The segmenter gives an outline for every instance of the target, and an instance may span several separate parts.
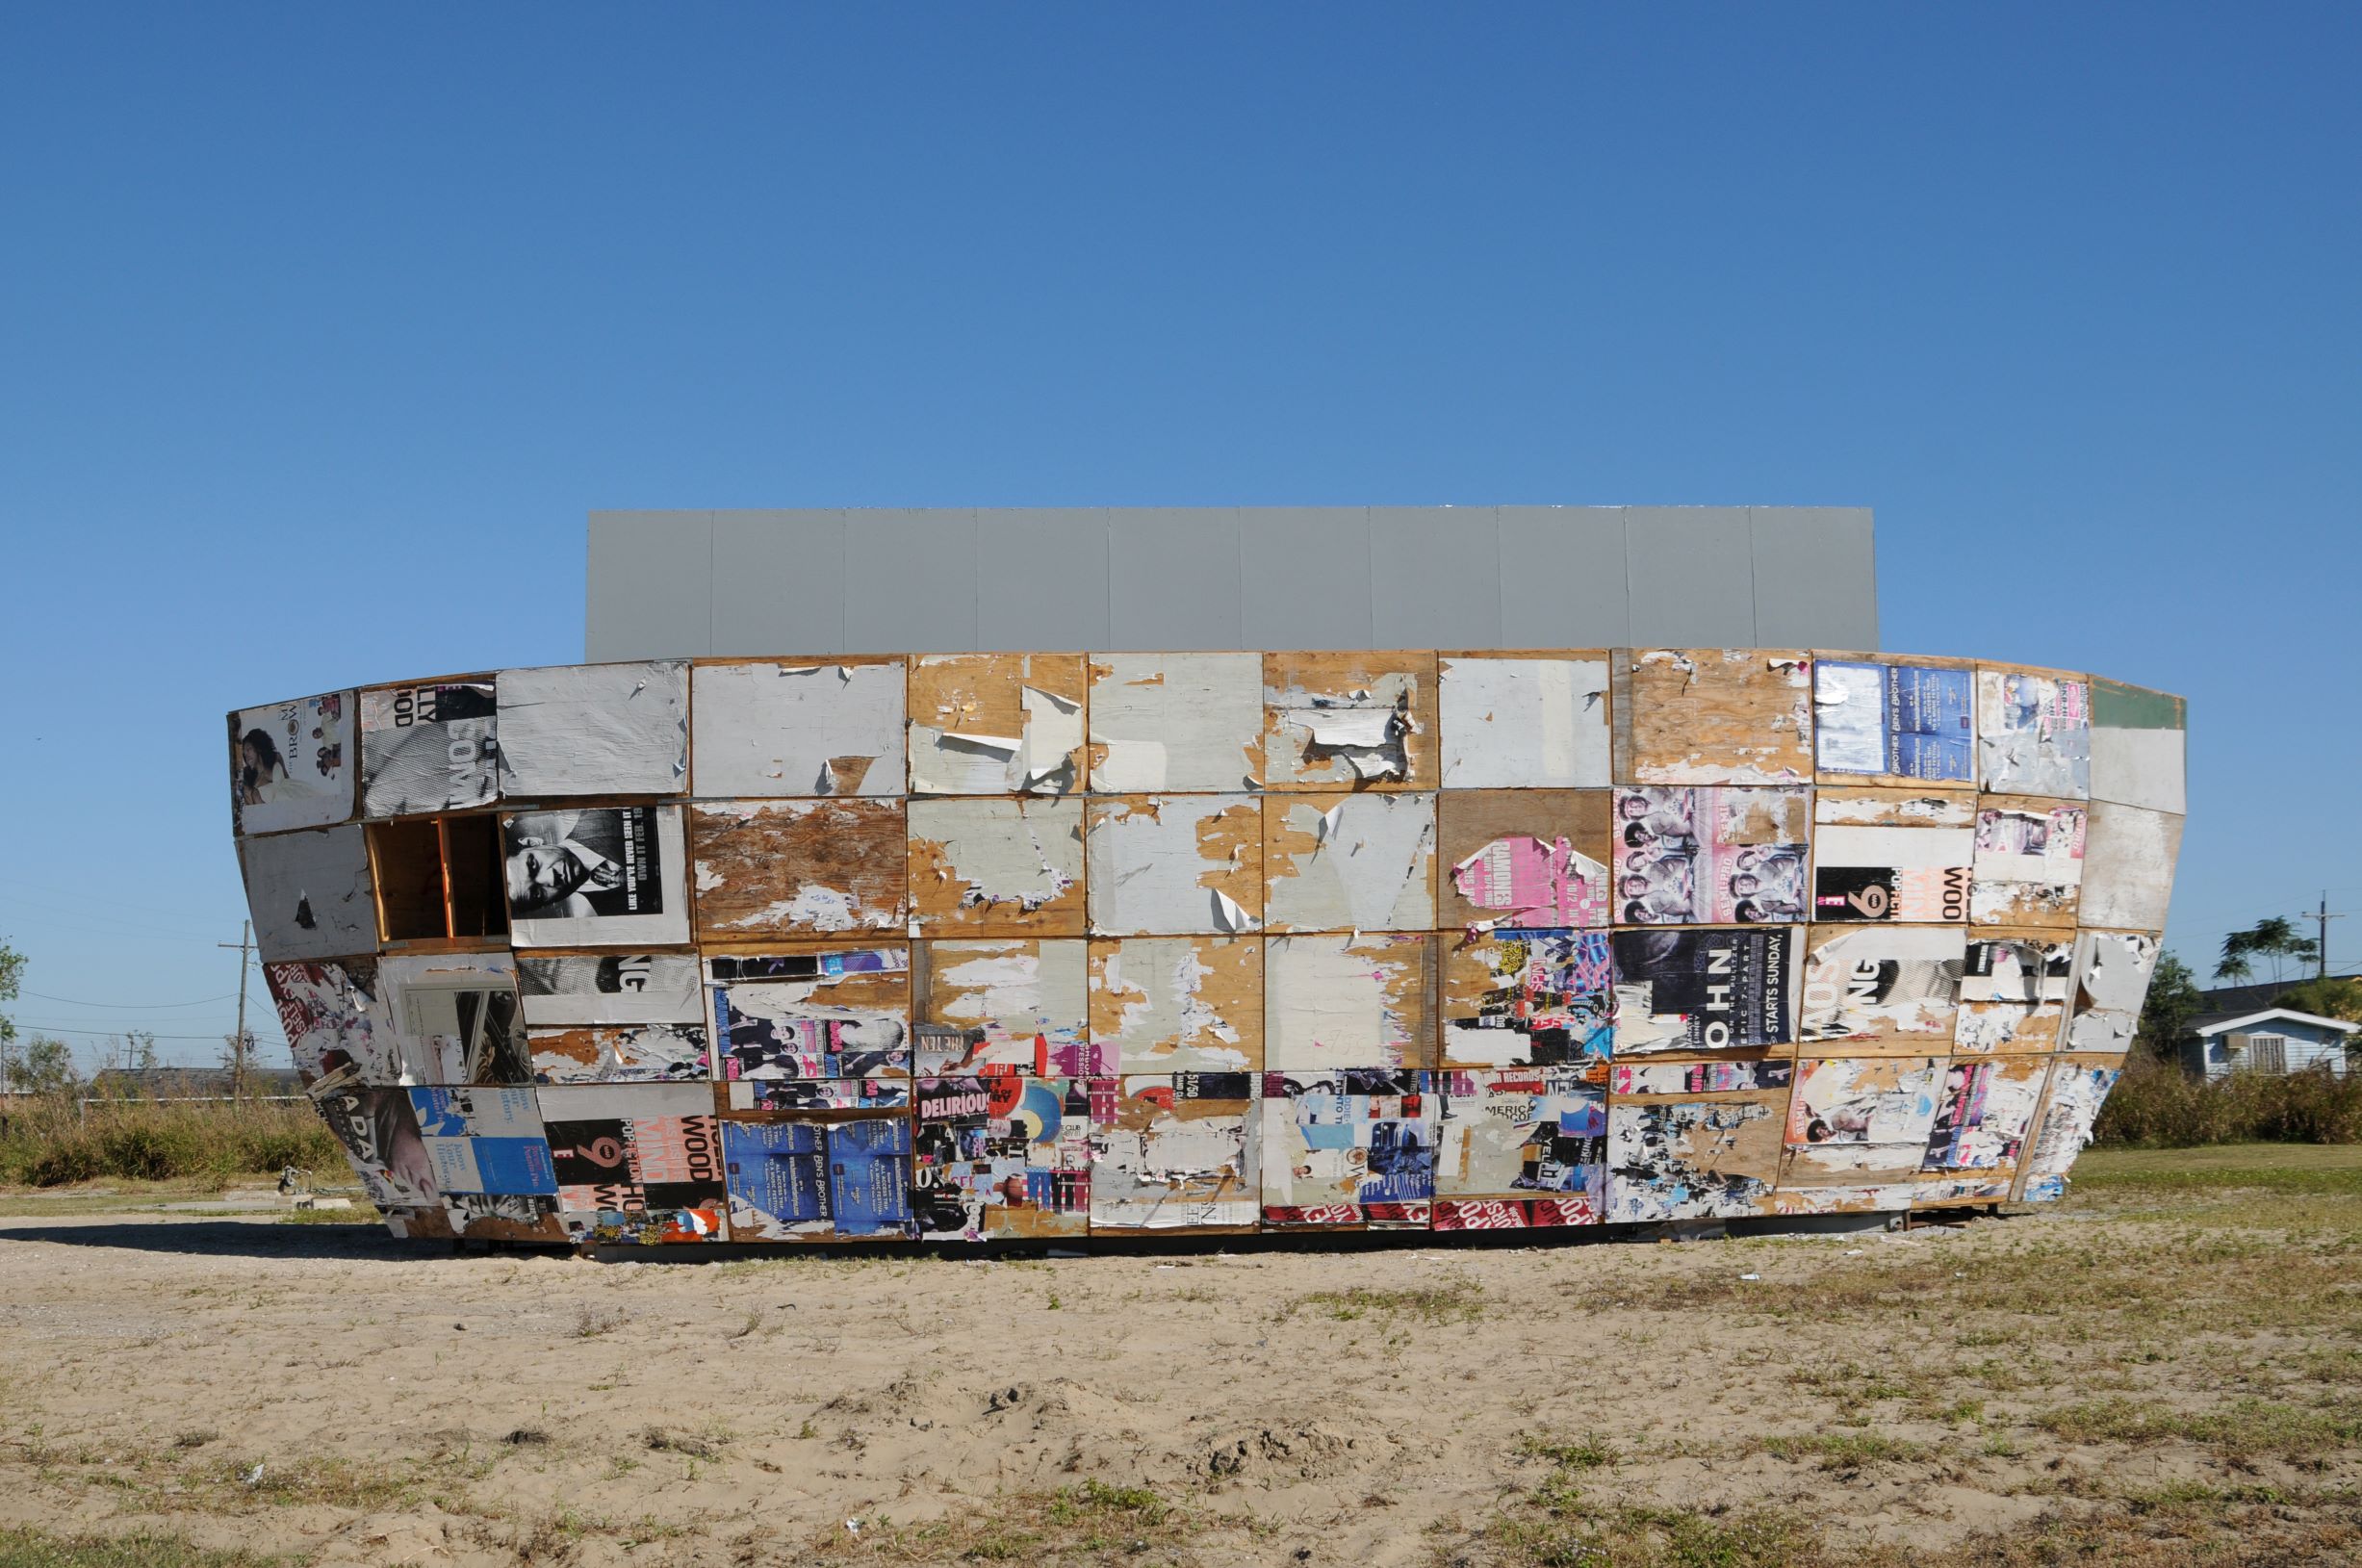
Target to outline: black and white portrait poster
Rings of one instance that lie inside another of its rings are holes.
[[[690,933],[684,885],[682,825],[678,807],[633,806],[526,812],[502,817],[504,874],[514,939],[519,946],[597,946],[686,943]]]
[[[373,818],[440,811],[488,804],[496,797],[497,760],[495,685],[485,680],[365,691],[359,696],[364,813]]]

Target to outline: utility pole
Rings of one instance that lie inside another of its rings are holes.
[[[2326,911],[2325,888],[2322,893],[2317,912],[2318,930],[2317,946],[2317,978],[2325,980],[2328,974],[2327,954],[2327,922],[2331,919],[2344,916]]]
[[[242,923],[242,940],[236,944],[218,943],[218,948],[238,950],[241,960],[241,973],[238,1002],[237,1031],[232,1043],[232,1101],[243,1099],[246,1082],[250,1044],[245,1023],[249,956],[255,950],[251,938],[251,918]]]

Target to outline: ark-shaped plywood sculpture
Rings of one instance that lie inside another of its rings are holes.
[[[2178,698],[2070,673],[1838,650],[1559,649],[1281,653],[959,654],[670,661],[494,672],[328,693],[230,714],[233,822],[269,980],[299,1074],[397,1234],[583,1246],[1013,1240],[1259,1229],[1572,1227],[1875,1212],[2058,1196],[2125,1057],[2159,948],[2181,831],[2184,710]]]

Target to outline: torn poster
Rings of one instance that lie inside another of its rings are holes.
[[[932,936],[1082,936],[1085,930],[1084,807],[1081,799],[978,798],[917,799],[909,805],[909,866],[911,918],[920,932]]]
[[[397,1088],[329,1087],[335,1080],[327,1080],[311,1092],[314,1105],[341,1145],[371,1201],[380,1208],[435,1207],[439,1201],[432,1162],[426,1151],[407,1090]]]
[[[2075,925],[2085,853],[2086,809],[2043,800],[1986,796],[1978,810],[1968,915],[1973,923],[2064,928]]]
[[[1765,1211],[1780,1169],[1784,1093],[1696,1100],[1616,1102],[1609,1107],[1606,1146],[1608,1221],[1622,1222],[1741,1217]]]
[[[1813,793],[1813,818],[1817,830],[1821,826],[1952,829],[1974,828],[1977,799],[1973,791],[1941,792],[1930,789],[1876,787],[1851,784],[1833,786],[1824,784]]]
[[[1605,1207],[1606,1093],[1578,1070],[1559,1067],[1439,1073],[1442,1102],[1437,1136],[1435,1226],[1450,1230],[1600,1223]]]
[[[1709,788],[1634,787],[1615,791],[1615,917],[1618,924],[1713,923],[1793,923],[1805,917],[1810,790],[1803,788]]]
[[[242,840],[239,850],[257,947],[264,962],[339,958],[376,951],[379,936],[371,865],[364,830],[358,824],[332,828],[268,835]]]
[[[1427,1073],[1348,1070],[1317,1074],[1266,1073],[1262,1089],[1259,1142],[1263,1222],[1279,1226],[1425,1226],[1434,1191],[1436,1128],[1440,1106]]]
[[[647,1245],[709,1242],[729,1239],[721,1153],[710,1085],[700,1083],[544,1087],[536,1092],[557,1179],[560,1213],[569,1238],[584,1245]]]
[[[1265,1065],[1263,940],[1251,938],[1175,937],[1093,939],[1090,944],[1090,1033],[1094,1050],[1111,1071],[1136,1074],[1182,1071],[1261,1071]]]
[[[725,1121],[720,1123],[732,1238],[740,1241],[792,1241],[902,1238],[911,1226],[912,1124],[901,1114],[827,1121]]]
[[[2139,1027],[2139,1016],[2161,948],[2157,937],[2137,933],[2085,931],[2078,938],[2074,962],[2075,1004],[2065,1033],[2065,1049],[2082,1052],[2120,1053],[2129,1049]]]
[[[1974,838],[1972,828],[1821,825],[1813,831],[1811,920],[1817,923],[1886,921],[1914,923],[1964,923],[1968,917]]]
[[[1790,1104],[1786,1139],[1790,1144],[1846,1144],[1925,1145],[1936,1112],[1938,1083],[1947,1065],[1944,1056],[1902,1058],[1809,1059],[1799,1064]]]
[[[1435,662],[1431,652],[1392,653],[1271,653],[1264,655],[1266,786],[1274,790],[1324,790],[1346,788],[1432,788],[1436,778],[1431,715]]]
[[[1594,926],[1605,924],[1607,917],[1607,867],[1577,853],[1571,841],[1563,836],[1551,841],[1523,836],[1496,838],[1453,865],[1451,878],[1455,892],[1470,905],[1514,922],[1541,925]]]
[[[1784,1044],[1795,1039],[1792,1018],[1798,927],[1619,931],[1611,938],[1616,983],[1613,1054],[1617,1057]]]
[[[708,797],[889,797],[904,794],[906,663],[900,655],[838,657],[811,663],[699,663],[692,673],[695,793]]]
[[[1438,853],[1446,872],[1438,885],[1437,922],[1439,929],[1461,929],[1494,923],[1538,926],[1602,926],[1609,923],[1608,866],[1612,859],[1611,794],[1606,790],[1445,790],[1438,795]]]
[[[1978,734],[1981,786],[1985,791],[2085,800],[2091,796],[2091,689],[2083,680],[1988,668],[1978,671]]]
[[[1260,1217],[1260,1185],[1254,1151],[1254,1080],[1247,1074],[1183,1074],[1124,1076],[1119,1096],[1102,1121],[1104,1144],[1091,1176],[1091,1231],[1253,1228]]]
[[[1065,794],[1081,788],[1086,681],[1084,655],[980,653],[920,655],[911,660],[910,695],[910,791],[914,795]]]
[[[1187,654],[1144,653],[1094,655],[1090,667],[1090,788],[1098,793],[1217,792],[1261,789],[1263,775],[1263,655],[1242,652]]]
[[[2078,917],[2084,925],[2161,931],[2166,925],[2183,828],[2182,816],[2098,801],[2090,808],[2085,875]]]
[[[844,1080],[910,1076],[912,1065],[908,951],[897,946],[791,955],[759,961],[762,979],[720,979],[720,969],[740,967],[739,963],[717,957],[714,995],[714,1077],[722,1082],[755,1079]]]
[[[687,791],[688,664],[680,659],[501,671],[497,678],[499,756],[502,798],[532,801],[590,795],[680,796]]]
[[[1269,882],[1264,913],[1274,931],[1425,931],[1433,928],[1435,913],[1436,796],[1430,793],[1267,797],[1264,814],[1264,871]]]
[[[922,1077],[1005,1072],[1041,1076],[1088,1077],[1104,1075],[1114,1051],[1093,1045],[1088,1032],[1088,946],[1082,939],[1026,938],[994,940],[944,940],[922,944],[927,965],[914,1041],[914,1070]]]
[[[533,1081],[511,956],[503,954],[396,955],[378,961],[378,981],[385,1014],[404,1085],[522,1085]]]
[[[1605,787],[1611,781],[1607,655],[1595,653],[1561,656],[1441,655],[1436,664],[1444,788]]]
[[[1927,1172],[2013,1167],[2043,1089],[2050,1063],[2041,1058],[1996,1058],[1953,1064],[1948,1067],[1921,1167]]]
[[[719,1092],[722,1104],[731,1113],[765,1112],[884,1111],[911,1106],[911,1078],[872,1078],[857,1079],[740,1079],[730,1082]]]
[[[679,807],[634,806],[527,812],[502,816],[504,873],[513,939],[520,947],[548,947],[686,944],[690,926],[683,874],[683,832]]]
[[[556,1196],[534,1194],[445,1192],[441,1210],[445,1231],[436,1232],[424,1225],[403,1233],[413,1235],[444,1234],[472,1241],[540,1245],[563,1245],[568,1239]],[[424,1220],[427,1211],[404,1211]]]
[[[1442,1065],[1452,1067],[1561,1066],[1609,1058],[1612,1047],[1613,974],[1608,937],[1605,931],[1500,927],[1455,939],[1446,937],[1442,972]]]
[[[690,807],[698,937],[706,941],[860,931],[903,931],[910,919],[906,834],[903,803],[862,799],[706,802]]]
[[[264,964],[264,975],[301,1083],[308,1087],[333,1074],[345,1074],[359,1087],[391,1087],[400,1082],[401,1066],[395,1040],[378,1004],[377,961],[355,957],[331,963],[303,962]]]
[[[233,712],[227,717],[235,832],[242,834],[264,834],[344,823],[353,817],[357,758],[347,748],[354,694],[340,692]]]
[[[2068,996],[2073,946],[2061,933],[1998,933],[1969,940],[1967,947],[1953,1044],[1956,1055],[2046,1052],[2056,1048]]]
[[[640,953],[636,954],[519,954],[516,964],[525,1022],[536,1026],[700,1021],[705,1006],[697,958],[689,954]]]
[[[1824,772],[1943,781],[1968,781],[1974,778],[1973,672],[1924,665],[1847,661],[1825,658],[1815,661],[1813,719],[1817,767]]]
[[[557,1195],[554,1169],[532,1088],[419,1088],[408,1091],[438,1188],[448,1197],[454,1194]]]
[[[920,1079],[915,1086],[915,1131],[911,1205],[915,1229],[922,1240],[971,1241],[1085,1235],[1090,1228],[1092,1144],[1101,1120],[1111,1118],[1120,1091],[1115,1079],[1024,1079],[1003,1076]]]
[[[1771,784],[1810,783],[1813,769],[1810,658],[1802,652],[1655,649],[1639,651],[1616,672],[1614,723],[1630,766],[1618,775],[1643,784]]]
[[[499,751],[496,736],[496,698],[493,679],[486,677],[467,681],[368,690],[358,694],[364,814],[373,819],[487,806],[497,798]]]
[[[2020,1165],[2020,1201],[2053,1201],[2064,1195],[2067,1171],[2080,1151],[2091,1143],[2095,1122],[2107,1095],[2121,1075],[2120,1057],[2065,1057],[2054,1063],[2045,1101]]]
[[[1795,1065],[1784,1060],[1717,1060],[1695,1062],[1665,1062],[1613,1065],[1607,1078],[1616,1096],[1656,1095],[1682,1097],[1706,1094],[1784,1090],[1791,1086]]]
[[[1273,938],[1269,942],[1266,994],[1267,1070],[1316,1072],[1348,1068],[1412,1069],[1430,1067],[1433,1047],[1434,939],[1430,935],[1322,935]]]
[[[702,1024],[649,1023],[527,1029],[534,1082],[549,1084],[706,1082],[710,1076],[706,1030]]]
[[[1805,1041],[1846,1041],[1856,1051],[1885,1041],[1911,1053],[1948,1043],[1953,1036],[1966,944],[1965,931],[1953,927],[1811,927],[1808,941],[1799,1021],[1799,1038]]]
[[[1236,935],[1260,929],[1265,907],[1263,833],[1264,804],[1259,797],[1236,795],[1173,795],[1093,800],[1089,809],[1090,928],[1093,936]]]

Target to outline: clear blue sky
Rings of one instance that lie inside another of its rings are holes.
[[[2313,901],[2362,911],[2355,617],[2362,458],[2362,8],[1941,7],[121,7],[16,4],[0,13],[0,630],[12,673],[0,793],[0,932],[33,959],[19,1022],[200,1036],[228,1028],[242,902],[228,833],[220,715],[227,707],[373,679],[580,657],[583,512],[604,506],[1458,501],[1869,503],[1877,509],[1887,645],[2093,669],[2189,694],[2193,810],[2170,943],[2201,962],[2228,927]],[[2333,928],[2333,948],[2362,965],[2361,916]]]

